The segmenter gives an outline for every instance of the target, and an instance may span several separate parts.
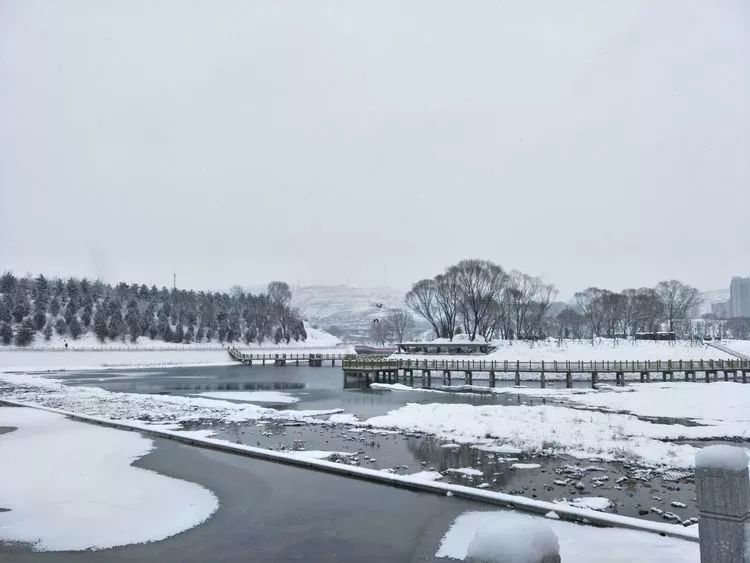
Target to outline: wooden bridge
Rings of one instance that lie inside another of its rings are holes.
[[[345,357],[342,364],[345,377],[365,378],[368,383],[381,381],[388,382],[396,381],[401,377],[409,379],[412,386],[416,371],[425,386],[430,386],[433,373],[440,374],[444,383],[450,384],[453,377],[463,378],[465,383],[471,385],[475,373],[488,373],[490,387],[495,387],[497,380],[514,381],[515,385],[520,386],[523,374],[533,374],[535,378],[524,377],[525,381],[538,381],[543,389],[549,377],[560,380],[564,376],[565,386],[570,389],[573,385],[573,375],[581,376],[594,387],[600,380],[613,380],[617,386],[625,386],[627,377],[649,383],[655,377],[661,377],[662,381],[674,381],[676,376],[683,376],[685,381],[696,381],[696,374],[701,374],[701,379],[707,382],[716,381],[720,372],[724,381],[740,381],[747,384],[747,375],[750,370],[750,360],[741,359],[731,360],[625,361],[571,361],[533,362],[482,360],[437,360],[378,359]]]
[[[321,367],[329,362],[332,367],[335,367],[336,362],[342,363],[347,354],[323,354],[319,353],[295,354],[280,353],[270,354],[261,354],[241,351],[235,348],[231,348],[227,351],[232,359],[245,365],[254,365],[252,364],[281,366],[294,365],[298,366],[306,364],[312,367]]]

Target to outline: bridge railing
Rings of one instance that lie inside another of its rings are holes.
[[[685,360],[607,361],[530,361],[526,362],[516,361],[462,359],[374,359],[345,357],[343,361],[343,368],[355,370],[359,369],[386,370],[401,369],[463,371],[558,373],[572,372],[577,373],[595,373],[683,372],[704,372],[740,370],[750,370],[750,361],[738,359],[724,360]]]

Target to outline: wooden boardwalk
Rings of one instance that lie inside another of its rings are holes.
[[[347,355],[343,354],[324,354],[320,353],[290,354],[285,353],[261,354],[241,351],[235,348],[231,348],[227,351],[232,359],[245,365],[254,365],[252,364],[282,366],[293,365],[297,366],[302,365],[308,365],[311,367],[321,367],[329,362],[332,367],[335,367],[337,362],[341,364]]]
[[[521,362],[473,359],[457,360],[438,360],[376,359],[347,357],[342,361],[343,376],[365,378],[368,382],[395,381],[402,377],[413,380],[415,373],[430,385],[433,374],[439,374],[449,385],[453,377],[463,378],[467,384],[471,384],[475,373],[488,373],[490,387],[494,387],[497,380],[513,381],[520,386],[523,374],[532,374],[536,377],[530,380],[539,382],[544,389],[548,377],[564,378],[568,389],[572,387],[573,375],[581,375],[594,386],[601,380],[613,379],[616,385],[625,385],[627,377],[635,375],[643,382],[649,382],[658,376],[664,381],[672,381],[681,375],[685,381],[695,381],[698,373],[705,382],[716,381],[720,372],[724,381],[738,381],[747,382],[747,375],[750,370],[750,360],[738,359],[732,360],[609,361]],[[527,376],[522,380],[530,381]]]

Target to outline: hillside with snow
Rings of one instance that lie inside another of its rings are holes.
[[[298,308],[304,317],[311,323],[338,336],[347,341],[360,341],[367,340],[370,326],[374,320],[382,318],[388,309],[405,308],[404,299],[405,291],[389,287],[359,288],[342,285],[330,286],[324,284],[314,286],[298,286],[293,288],[292,306]]]

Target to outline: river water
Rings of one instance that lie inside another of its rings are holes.
[[[270,423],[211,424],[199,423],[186,429],[211,429],[219,439],[277,450],[305,449],[344,452],[357,455],[357,465],[404,474],[426,471],[445,472],[442,480],[551,501],[593,496],[610,498],[612,505],[605,511],[660,521],[665,521],[659,511],[675,513],[681,521],[696,516],[695,489],[692,476],[657,476],[619,463],[595,462],[564,457],[528,457],[487,452],[468,445],[446,447],[446,442],[429,436],[391,432],[363,430],[351,427]],[[237,366],[189,367],[68,373],[61,377],[68,385],[100,387],[109,391],[193,396],[208,392],[273,391],[285,393],[299,400],[293,403],[257,403],[271,408],[310,410],[343,409],[362,420],[387,413],[408,403],[457,403],[479,405],[545,404],[549,399],[513,394],[465,393],[435,393],[370,389],[353,380],[345,380],[341,368]],[[482,473],[473,475],[448,470],[470,467]],[[514,468],[513,463],[535,464],[539,467],[522,469]],[[686,504],[685,508],[672,507],[671,501]],[[432,384],[441,384],[439,377]]]

